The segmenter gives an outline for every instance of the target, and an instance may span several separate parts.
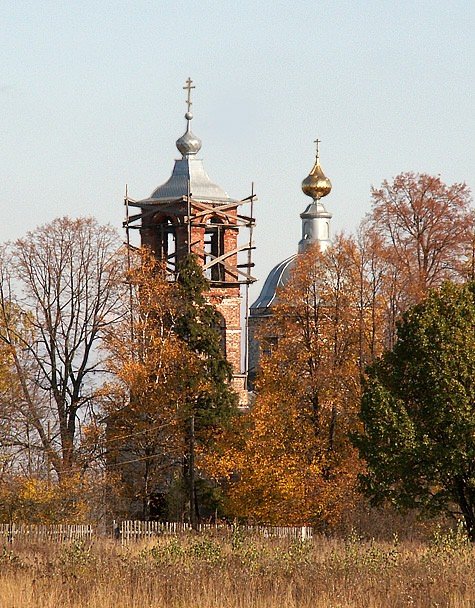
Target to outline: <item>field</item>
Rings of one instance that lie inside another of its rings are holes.
[[[30,545],[17,544],[0,548],[0,607],[5,608],[274,608],[400,607],[475,607],[475,552],[462,536],[454,532],[436,532],[428,542],[394,540],[390,542],[364,540],[353,533],[341,540],[317,536],[311,541],[264,539],[247,535],[238,529],[226,537],[209,534],[159,538],[152,542],[132,544],[125,547],[114,541],[75,542],[66,544]]]

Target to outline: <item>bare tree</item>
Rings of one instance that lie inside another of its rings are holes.
[[[53,468],[59,479],[81,466],[79,443],[80,427],[93,417],[93,397],[103,374],[99,345],[104,329],[116,320],[121,313],[119,293],[123,269],[117,249],[118,236],[110,226],[100,226],[93,218],[60,218],[31,232],[3,251],[0,267],[0,339],[7,350],[19,390],[19,396],[15,409],[27,433],[11,437],[13,443],[24,443],[43,454],[48,468]]]

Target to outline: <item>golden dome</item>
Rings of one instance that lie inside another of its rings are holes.
[[[332,188],[331,182],[325,175],[320,165],[319,159],[318,146],[319,140],[317,140],[317,152],[315,164],[309,174],[302,182],[302,189],[305,194],[311,197],[315,200],[317,200],[329,194]]]

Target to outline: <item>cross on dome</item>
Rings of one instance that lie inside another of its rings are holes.
[[[187,107],[187,114],[191,114],[191,108],[192,104],[191,97],[191,90],[196,88],[192,83],[191,77],[189,77],[183,89],[188,91],[187,92],[187,101],[186,99]],[[189,121],[192,117],[191,115],[188,119],[188,116],[186,116]]]
[[[317,138],[314,142],[316,145],[316,159],[319,160],[319,145],[321,142],[322,141]]]
[[[176,145],[178,149],[182,154],[183,158],[193,156],[197,154],[201,148],[201,140],[192,133],[190,124],[193,117],[191,110],[192,103],[191,98],[191,93],[192,89],[196,88],[193,83],[190,76],[186,81],[185,86],[182,88],[187,91],[187,97],[186,101],[187,107],[187,111],[185,114],[185,118],[187,122],[187,126],[185,134],[177,140]]]
[[[317,202],[331,191],[332,186],[330,181],[324,173],[320,165],[319,154],[319,145],[322,141],[317,138],[314,142],[316,145],[316,159],[313,167],[309,175],[302,181],[302,189],[305,194],[313,198],[314,202]]]

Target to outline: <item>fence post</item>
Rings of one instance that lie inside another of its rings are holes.
[[[120,540],[121,533],[120,528],[117,521],[115,520],[113,520],[113,526],[112,524],[113,530],[113,538],[116,540]]]

